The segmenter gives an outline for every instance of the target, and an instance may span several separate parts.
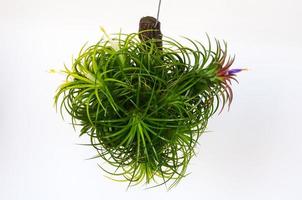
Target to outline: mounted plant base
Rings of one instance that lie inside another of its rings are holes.
[[[64,108],[72,118],[72,123],[81,128],[81,135],[89,135],[91,144],[98,152],[97,156],[106,161],[111,167],[105,169],[103,165],[99,165],[114,179],[129,182],[129,186],[144,183],[157,186],[167,183],[170,188],[174,186],[186,175],[186,171],[189,161],[194,155],[194,150],[200,135],[205,131],[209,119],[218,109],[222,110],[227,103],[229,107],[233,97],[230,83],[242,69],[229,69],[234,60],[227,57],[227,45],[216,40],[213,46],[209,38],[207,47],[198,42],[185,38],[192,45],[186,46],[171,38],[162,36],[159,28],[160,24],[150,18],[141,20],[139,33],[125,34],[120,33],[99,41],[94,45],[82,49],[70,68],[65,68],[66,82],[59,87],[55,96],[55,102],[60,108],[62,113]],[[150,24],[155,23],[154,29],[150,29]]]

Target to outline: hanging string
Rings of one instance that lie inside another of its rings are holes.
[[[157,12],[157,16],[155,26],[156,27],[158,23],[160,11],[161,4],[161,0],[159,0]]]

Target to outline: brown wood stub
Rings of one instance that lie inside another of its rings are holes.
[[[150,16],[146,16],[141,18],[139,24],[139,37],[141,41],[147,42],[150,40],[154,39],[157,47],[161,48],[162,46],[162,34],[160,28],[160,22],[155,18]]]

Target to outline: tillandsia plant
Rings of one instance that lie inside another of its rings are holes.
[[[185,175],[189,162],[194,155],[195,147],[200,136],[206,129],[209,118],[215,113],[222,110],[225,105],[230,106],[233,96],[231,85],[232,80],[236,81],[236,74],[244,69],[230,69],[234,59],[227,56],[227,45],[216,40],[213,45],[209,38],[207,47],[199,42],[188,38],[184,39],[191,45],[185,45],[171,38],[163,36],[160,32],[158,21],[151,17],[142,18],[139,33],[125,34],[119,33],[103,38],[93,45],[88,47],[83,47],[78,56],[73,61],[71,68],[65,67],[66,82],[60,85],[55,96],[55,104],[60,107],[61,113],[65,109],[71,117],[73,125],[80,127],[80,136],[89,135],[91,144],[97,151],[97,158],[101,158],[112,167],[106,168],[104,164],[99,165],[112,179],[129,182],[129,186],[144,183],[156,186],[168,183],[170,188],[176,185]]]

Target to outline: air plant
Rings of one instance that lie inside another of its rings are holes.
[[[209,37],[207,47],[198,41],[185,38],[187,45],[165,36],[159,38],[153,37],[142,39],[143,34],[149,34],[151,30],[144,30],[138,33],[124,34],[120,33],[111,35],[101,39],[94,45],[82,48],[77,58],[74,59],[70,68],[65,67],[66,81],[59,87],[55,96],[55,103],[61,111],[66,110],[71,117],[73,126],[80,126],[80,136],[89,135],[91,144],[95,149],[98,155],[94,158],[100,158],[112,167],[105,168],[103,164],[99,166],[114,180],[127,181],[130,186],[142,183],[160,185],[168,183],[170,188],[174,186],[185,176],[189,162],[195,153],[195,147],[201,134],[205,131],[210,117],[215,113],[222,110],[225,105],[230,106],[233,96],[231,81],[236,79],[236,74],[243,69],[229,69],[235,59],[227,56],[227,43],[216,40],[212,42]]]

